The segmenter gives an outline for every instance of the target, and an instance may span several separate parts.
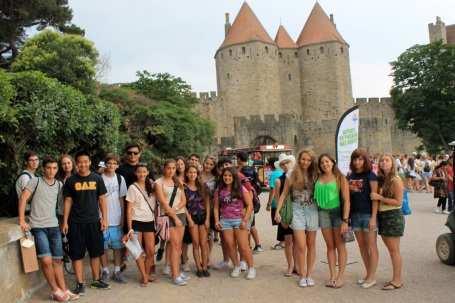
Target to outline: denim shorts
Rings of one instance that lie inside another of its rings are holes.
[[[123,234],[122,227],[120,226],[109,226],[108,229],[103,232],[104,242],[104,249],[106,250],[110,248],[115,250],[124,248],[123,247],[122,238]]]
[[[50,256],[54,259],[62,259],[63,257],[62,238],[60,230],[58,227],[51,227],[49,228],[32,228],[31,231],[34,237],[37,254],[37,256],[41,258],[43,257]]]
[[[351,216],[351,226],[353,231],[360,231],[369,232],[369,222],[371,218],[371,214],[359,213],[352,213]]]
[[[239,229],[241,224],[242,220],[241,218],[237,219],[229,219],[221,218],[220,223],[222,227],[222,230],[226,230]],[[251,225],[252,219],[250,219],[250,220],[247,227],[248,231],[251,227]]]
[[[297,203],[292,203],[292,211],[293,209],[292,217],[292,221],[290,226],[294,231],[301,230],[312,231],[316,231],[319,225],[318,210],[316,204],[309,205]]]
[[[341,212],[340,208],[336,208],[334,209],[319,209],[318,213],[319,219],[319,226],[323,229],[334,228],[338,228],[340,227],[342,223],[341,216]]]

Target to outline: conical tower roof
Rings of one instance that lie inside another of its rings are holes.
[[[297,43],[299,47],[312,44],[316,44],[320,43],[327,42],[337,41],[341,43],[347,44],[340,34],[337,30],[335,26],[331,21],[320,5],[316,2],[311,12],[309,17],[306,22],[304,27],[301,32],[298,38]]]
[[[221,48],[228,46],[247,42],[252,41],[262,41],[262,42],[274,44],[274,42],[265,29],[248,4],[244,2],[229,31],[224,41],[220,47]]]
[[[297,45],[290,36],[284,27],[285,26],[280,25],[275,38],[275,42],[279,48],[297,48]]]

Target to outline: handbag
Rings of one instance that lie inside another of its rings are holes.
[[[170,219],[168,215],[158,215],[156,219],[156,232],[162,241],[168,241],[170,236],[170,230],[169,232],[170,226]],[[169,203],[169,206],[172,208],[176,196],[177,190],[177,186],[174,186]]]
[[[348,231],[342,234],[342,238],[345,243],[352,242],[355,240],[354,232],[353,231],[351,227],[349,227]]]
[[[292,202],[288,197],[280,211],[281,220],[281,224],[285,227],[290,225],[292,222],[293,213],[292,206]]]
[[[403,193],[402,210],[403,215],[410,215],[412,213],[409,202],[408,191],[405,189]]]

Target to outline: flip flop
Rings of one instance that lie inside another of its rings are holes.
[[[292,277],[293,273],[294,272],[287,272],[283,274],[285,275],[283,276],[288,277]]]
[[[336,281],[334,280],[329,280],[325,285],[326,287],[331,288],[335,288],[336,284]]]
[[[386,283],[385,284],[382,288],[382,290],[394,290],[399,289],[403,287],[403,283],[402,283],[399,285],[394,284],[394,283],[390,281]]]

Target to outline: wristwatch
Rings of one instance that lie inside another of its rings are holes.
[[[342,221],[347,224],[349,223],[349,219],[347,218],[343,218]]]

